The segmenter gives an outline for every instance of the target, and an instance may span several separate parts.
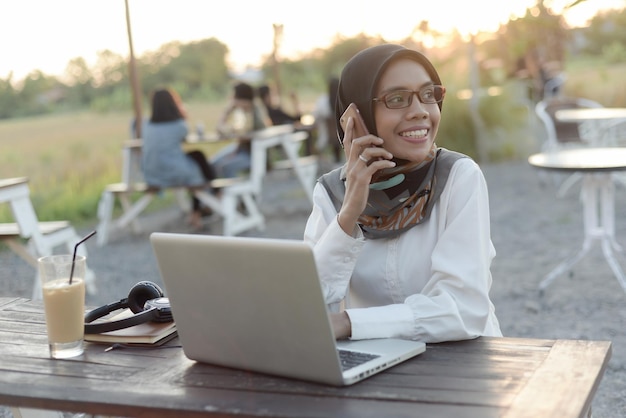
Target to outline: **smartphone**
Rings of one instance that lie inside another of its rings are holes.
[[[348,120],[351,116],[354,120],[353,133],[354,131],[354,138],[361,137],[370,134],[361,115],[357,107],[354,103],[350,103],[346,110],[342,115],[340,119],[340,124],[345,133]],[[385,174],[385,170],[378,170],[372,177],[371,183],[378,183]],[[342,140],[342,147],[343,145],[343,138]]]
[[[356,138],[364,136],[370,133],[369,132],[361,115],[357,107],[354,103],[350,103],[350,104],[342,115],[340,119],[340,124],[345,134],[348,121],[349,117],[352,117],[354,121],[353,131],[354,133],[353,137]],[[341,141],[343,144],[343,137]]]

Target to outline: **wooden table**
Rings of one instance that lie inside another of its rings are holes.
[[[175,340],[168,343],[170,348],[152,349],[121,348],[105,352],[103,345],[87,344],[85,354],[75,359],[55,360],[48,358],[42,302],[16,298],[0,297],[0,404],[21,407],[41,408],[119,416],[156,417],[242,416],[305,417],[466,417],[581,417],[587,415],[611,354],[611,342],[592,341],[491,338],[428,345],[425,353],[353,386],[338,388],[197,363],[187,359]]]
[[[623,289],[626,291],[626,276],[614,255],[614,251],[622,252],[622,247],[615,241],[615,186],[612,176],[614,172],[626,170],[626,148],[608,147],[610,148],[586,148],[552,151],[531,155],[528,160],[531,165],[537,168],[572,173],[580,173],[583,177],[581,192],[581,201],[583,208],[584,241],[581,250],[565,260],[552,270],[540,284],[540,290],[544,289],[559,275],[572,267],[586,255],[595,241],[600,241],[604,256]]]

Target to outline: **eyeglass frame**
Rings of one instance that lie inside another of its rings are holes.
[[[373,98],[372,101],[382,103],[384,104],[386,108],[393,110],[403,109],[408,107],[412,105],[413,95],[417,97],[419,102],[423,104],[435,104],[440,103],[444,100],[446,92],[446,88],[442,85],[436,85],[428,85],[423,87],[418,90],[399,89],[390,91],[382,96]],[[410,92],[406,106],[398,107],[389,107],[387,102],[386,97],[393,94],[397,94],[399,92]],[[434,89],[437,88],[441,88],[441,100],[424,101],[420,95],[425,89]]]

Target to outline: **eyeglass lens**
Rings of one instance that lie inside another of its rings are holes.
[[[407,107],[412,104],[413,95],[417,95],[419,102],[426,104],[432,104],[440,102],[443,98],[445,90],[442,86],[435,85],[424,87],[418,91],[406,90],[399,90],[391,92],[383,96],[382,100],[388,108],[395,109]]]

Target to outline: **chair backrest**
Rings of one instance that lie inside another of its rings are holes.
[[[557,74],[553,77],[549,79],[545,82],[544,89],[543,98],[544,100],[552,98],[559,97],[562,88],[567,78],[566,74],[561,72],[561,73]]]
[[[546,128],[547,137],[543,149],[553,149],[565,145],[575,145],[582,146],[587,145],[581,136],[579,130],[579,123],[559,121],[555,116],[557,111],[566,109],[589,108],[604,107],[600,104],[591,100],[582,98],[560,97],[554,97],[541,100],[535,107],[535,112]]]
[[[0,181],[0,186],[2,186],[2,192],[0,196],[0,203],[8,203],[11,209],[15,221],[18,226],[21,237],[27,239],[33,237],[38,238],[42,235],[39,229],[39,222],[37,216],[30,199],[30,190],[27,178],[16,178],[14,179],[8,179]]]

